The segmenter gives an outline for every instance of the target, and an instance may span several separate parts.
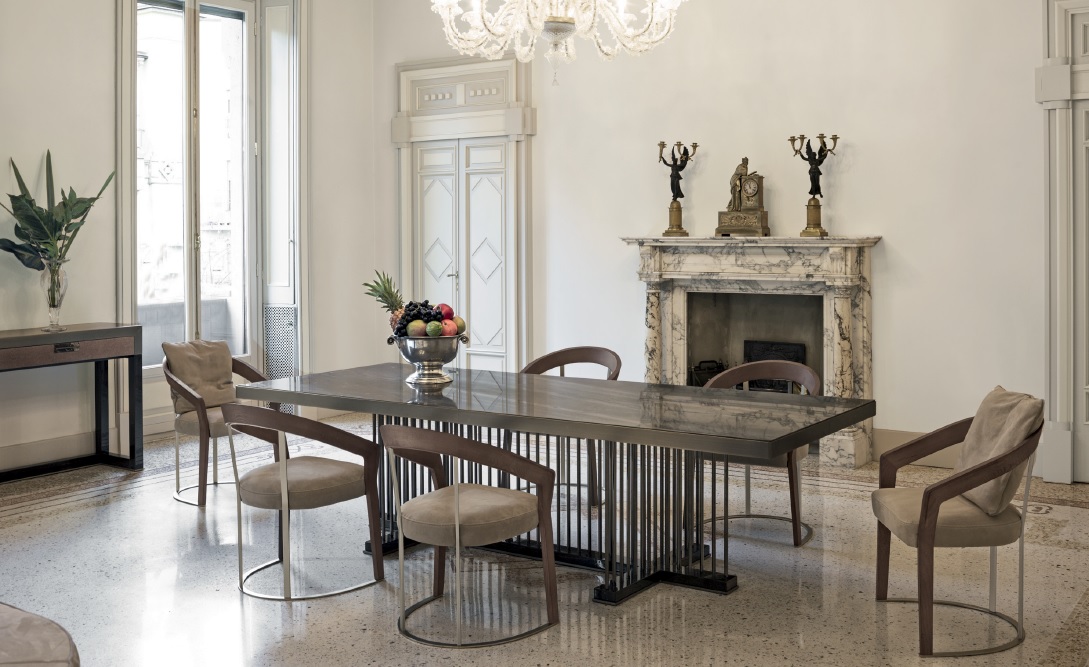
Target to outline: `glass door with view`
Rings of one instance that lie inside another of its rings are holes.
[[[226,340],[234,356],[249,356],[253,349],[255,279],[251,279],[255,214],[253,178],[254,115],[251,105],[253,86],[252,2],[232,0],[200,5],[196,26],[187,25],[185,4],[179,0],[149,0],[137,2],[137,317],[144,330],[144,359],[152,366],[162,358],[161,343],[193,339]],[[198,48],[188,52],[187,34],[195,34]]]

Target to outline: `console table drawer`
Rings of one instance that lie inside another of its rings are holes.
[[[35,367],[129,356],[135,354],[134,338],[128,337],[119,337],[93,340],[86,340],[52,344],[0,349],[0,371],[12,370]]]

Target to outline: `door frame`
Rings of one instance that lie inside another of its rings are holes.
[[[1036,71],[1036,100],[1044,109],[1042,130],[1044,135],[1046,197],[1044,206],[1047,234],[1045,266],[1047,271],[1045,368],[1046,372],[1046,422],[1038,454],[1038,470],[1046,481],[1064,483],[1089,482],[1089,444],[1078,445],[1075,436],[1077,414],[1076,401],[1089,402],[1089,387],[1077,385],[1076,361],[1088,359],[1089,335],[1077,341],[1076,333],[1087,331],[1085,307],[1077,308],[1078,298],[1084,302],[1088,287],[1085,270],[1088,255],[1084,242],[1087,229],[1086,212],[1077,203],[1077,188],[1085,186],[1076,179],[1079,152],[1083,168],[1089,165],[1089,148],[1077,144],[1075,101],[1089,100],[1089,41],[1074,34],[1075,20],[1083,27],[1089,26],[1089,0],[1041,0],[1043,21],[1042,64]],[[1082,52],[1076,52],[1080,38]],[[1074,245],[1080,238],[1082,247]]]
[[[531,67],[508,54],[499,60],[489,61],[476,58],[456,57],[401,63],[396,66],[399,84],[398,109],[392,121],[392,139],[397,150],[399,239],[397,275],[403,294],[411,296],[415,287],[414,251],[418,243],[414,226],[414,143],[426,141],[506,137],[510,199],[507,211],[513,214],[511,229],[515,254],[510,271],[514,280],[512,304],[517,321],[512,353],[514,364],[520,368],[528,358],[531,326],[530,271],[530,217],[531,139],[536,133],[536,109],[530,105]]]

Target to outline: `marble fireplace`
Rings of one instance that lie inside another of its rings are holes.
[[[841,237],[807,238],[778,237],[666,238],[622,238],[640,249],[639,278],[646,283],[646,382],[685,385],[688,368],[692,363],[690,327],[698,327],[705,318],[708,306],[737,319],[729,327],[744,331],[743,337],[774,339],[776,326],[761,323],[755,313],[780,312],[783,319],[806,319],[806,312],[814,313],[813,326],[821,329],[808,334],[817,349],[808,350],[807,363],[821,373],[825,395],[872,398],[870,250],[881,237]],[[872,460],[872,420],[822,439],[820,446],[821,462],[857,468]],[[808,306],[794,309],[789,300],[767,300],[774,296],[791,296],[795,302],[808,302]],[[767,295],[756,300],[737,298],[733,295]],[[731,365],[741,362],[735,355],[726,354]],[[736,347],[737,342],[721,342],[720,348]],[[820,298],[817,305],[814,299],[796,299],[803,296]],[[771,330],[762,334],[762,326]]]

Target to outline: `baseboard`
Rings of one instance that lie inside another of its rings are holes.
[[[157,410],[149,410],[144,412],[143,419],[143,433],[145,438],[150,435],[155,435],[172,432],[174,429],[174,423],[175,415],[172,408],[164,408]]]
[[[1073,474],[1074,470],[1073,459],[1073,435],[1070,422],[1061,422],[1049,421],[1045,423],[1037,453],[1035,473],[1041,476],[1046,482],[1070,484],[1074,483]]]
[[[879,460],[881,455],[886,452],[910,441],[924,434],[924,433],[902,431],[886,429],[875,429],[873,437],[873,457],[875,461]],[[955,467],[962,446],[958,444],[939,452],[923,458],[914,464],[919,465],[944,468],[951,468]]]
[[[8,470],[93,454],[95,450],[94,431],[31,442],[14,444],[0,448],[0,470]],[[116,443],[118,439],[117,429],[110,429],[110,443]]]

